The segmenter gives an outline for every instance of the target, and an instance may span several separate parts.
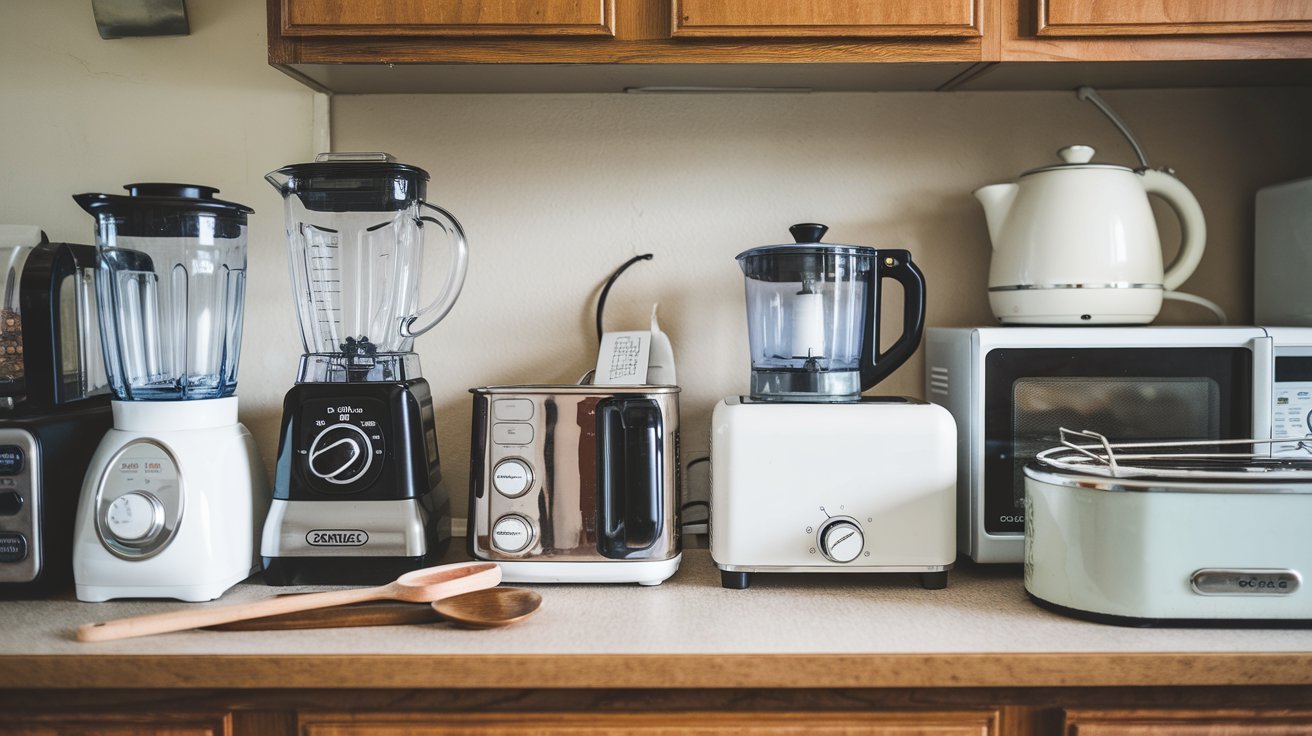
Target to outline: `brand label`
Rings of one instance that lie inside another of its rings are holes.
[[[307,544],[318,547],[357,547],[366,545],[369,538],[367,533],[362,530],[336,529],[324,529],[322,530],[312,530],[306,534]]]
[[[1191,578],[1191,586],[1199,595],[1287,595],[1296,591],[1299,587],[1301,580],[1297,572],[1290,570],[1240,570],[1208,569],[1195,572]]]

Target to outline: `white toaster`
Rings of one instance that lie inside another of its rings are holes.
[[[712,416],[710,526],[712,558],[721,571],[723,587],[745,589],[753,572],[851,573],[918,572],[925,588],[943,588],[955,559],[956,479],[956,428],[950,413],[942,407],[904,398],[866,398],[859,402],[829,403],[756,402],[735,396],[717,403]]]

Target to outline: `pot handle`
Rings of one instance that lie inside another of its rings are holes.
[[[1140,172],[1145,190],[1150,194],[1156,194],[1166,201],[1176,213],[1181,226],[1182,242],[1177,257],[1164,273],[1163,288],[1173,292],[1190,277],[1200,262],[1206,241],[1206,228],[1203,213],[1197,200],[1187,187],[1175,177],[1165,172],[1150,169]]]
[[[866,302],[866,320],[872,325],[862,348],[861,363],[861,382],[862,392],[869,389],[905,362],[919,346],[923,333],[926,302],[924,274],[912,261],[909,251],[879,249],[876,267],[870,270]],[[902,334],[886,352],[876,355],[879,345],[879,282],[885,278],[892,278],[902,285],[904,297]]]
[[[452,260],[446,281],[436,299],[432,303],[402,321],[401,336],[408,338],[416,337],[430,330],[448,314],[461,292],[467,271],[467,245],[463,229],[453,215],[440,207],[421,201],[420,205],[433,211],[435,215],[418,218],[422,221],[435,224],[447,234],[451,245]],[[416,329],[413,324],[421,318],[428,320],[421,327]]]

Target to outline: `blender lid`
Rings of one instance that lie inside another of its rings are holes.
[[[254,213],[253,209],[245,205],[213,198],[220,189],[203,185],[179,183],[132,183],[124,186],[129,195],[90,193],[74,195],[75,201],[93,216],[103,211],[120,212],[162,211],[175,214],[179,211],[188,212],[206,212],[238,219],[242,223],[246,223],[246,215]]]
[[[285,196],[296,194],[309,210],[324,212],[387,212],[407,209],[414,202],[425,198],[429,173],[422,168],[397,162],[389,153],[322,153],[312,162],[290,164],[266,175],[265,179]]]
[[[323,178],[345,178],[349,179],[393,175],[417,175],[427,182],[430,178],[428,172],[420,167],[397,162],[392,155],[382,152],[319,153],[314,162],[299,163],[287,165],[274,172],[295,179],[303,179],[308,177]],[[300,191],[301,187],[293,185],[294,190]]]
[[[791,226],[789,230],[795,239],[795,243],[759,246],[746,250],[735,257],[739,261],[755,256],[834,255],[875,256],[879,253],[874,247],[839,244],[821,243],[820,241],[829,228],[825,225],[814,223],[802,223]]]

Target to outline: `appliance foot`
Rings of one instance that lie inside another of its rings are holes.
[[[940,571],[938,572],[931,572],[921,573],[921,584],[923,588],[930,590],[937,590],[946,588],[948,583],[948,571]]]
[[[723,588],[730,589],[740,590],[748,588],[750,583],[750,573],[746,572],[737,572],[721,570],[721,583]]]

